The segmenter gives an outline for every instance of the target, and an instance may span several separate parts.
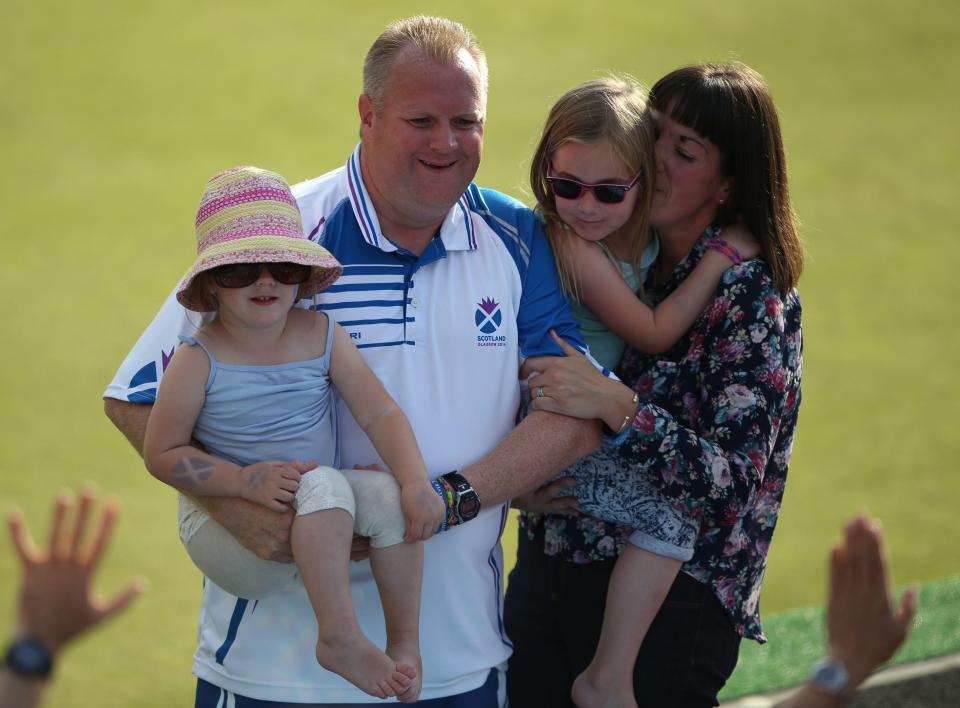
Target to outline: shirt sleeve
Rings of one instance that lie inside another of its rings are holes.
[[[179,335],[191,336],[213,316],[189,311],[182,307],[176,299],[174,289],[164,302],[159,311],[122,362],[113,379],[104,392],[103,397],[144,404],[153,404],[161,378],[179,343]]]
[[[563,294],[548,241],[539,224],[531,213],[525,227],[530,235],[530,255],[523,283],[523,290],[517,324],[520,341],[520,350],[523,357],[546,355],[562,355],[561,351],[548,333],[552,329],[567,342],[582,352],[586,352],[586,346],[582,339],[578,325]]]
[[[666,499],[681,503],[695,515],[723,525],[734,523],[751,508],[777,439],[783,416],[794,413],[799,392],[799,321],[786,332],[783,301],[757,266],[752,267],[753,276],[727,282],[708,310],[706,328],[694,330],[687,358],[702,361],[699,375],[689,378],[700,383],[676,394],[687,420],[695,421],[697,431],[681,424],[669,411],[650,402],[640,406],[631,434],[620,448],[622,455],[649,472],[651,479]],[[670,388],[670,362],[661,362],[637,382],[637,390]],[[792,310],[799,316],[799,307]]]

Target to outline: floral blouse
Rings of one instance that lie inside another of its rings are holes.
[[[795,289],[784,298],[776,291],[764,262],[754,259],[726,270],[714,299],[685,336],[666,355],[652,356],[628,349],[618,373],[622,381],[632,382],[642,401],[630,433],[620,447],[620,454],[642,474],[649,474],[663,496],[700,520],[701,526],[693,557],[682,570],[712,588],[741,636],[763,641],[758,604],[767,553],[778,517],[799,408],[802,361],[801,306]],[[589,517],[543,516],[521,513],[521,526],[531,537],[541,523],[545,533],[545,553],[579,563],[616,558],[629,536],[629,529]],[[713,231],[708,230],[665,284],[647,289],[654,302],[661,302],[697,264]]]

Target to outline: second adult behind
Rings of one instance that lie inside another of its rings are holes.
[[[726,271],[712,303],[681,341],[663,355],[649,356],[629,349],[618,372],[627,386],[602,378],[579,354],[551,362],[541,358],[529,361],[526,368],[539,371],[536,407],[586,418],[601,418],[615,431],[625,419],[632,422],[617,452],[619,459],[651,482],[667,500],[694,517],[700,525],[692,559],[686,562],[643,641],[634,672],[635,698],[640,705],[716,706],[718,693],[736,665],[741,636],[764,641],[759,618],[759,593],[768,549],[779,512],[800,398],[801,351],[800,304],[795,288],[802,266],[802,251],[789,201],[785,163],[776,110],[762,77],[742,64],[693,66],[673,72],[655,84],[650,98],[657,125],[657,176],[650,220],[660,239],[660,252],[647,283],[647,295],[657,304],[678,288],[698,263],[719,228],[740,222],[757,238],[762,256]],[[589,661],[599,638],[610,574],[626,536],[621,528],[587,517],[523,514],[517,564],[508,584],[505,619],[514,647],[508,677],[512,705],[568,705],[570,686]],[[543,675],[551,675],[550,697],[544,698]]]

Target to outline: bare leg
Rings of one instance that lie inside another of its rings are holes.
[[[609,585],[602,629],[596,653],[589,666],[575,680],[572,689],[572,699],[579,708],[637,708],[633,687],[633,670],[642,641],[672,584],[681,565],[681,561],[654,554],[629,544],[614,567]]]
[[[423,561],[423,543],[400,543],[391,546],[371,549],[370,560],[384,612],[387,636],[386,652],[396,663],[397,669],[411,679],[408,687],[396,694],[401,702],[414,702],[419,698],[422,682],[422,667],[419,649],[419,622]]]
[[[333,508],[297,516],[293,524],[291,535],[293,554],[317,618],[319,633],[317,648],[317,660],[325,668],[340,675],[370,695],[380,698],[392,697],[409,686],[410,679],[398,670],[394,661],[370,641],[362,632],[357,622],[349,590],[349,556],[353,533],[353,518],[345,509]]]

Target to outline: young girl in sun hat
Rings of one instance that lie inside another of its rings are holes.
[[[343,271],[338,261],[321,246],[304,237],[297,206],[286,182],[278,174],[253,167],[237,167],[213,176],[206,186],[196,218],[198,257],[178,287],[177,300],[191,311],[216,313],[216,317],[183,343],[166,369],[146,431],[144,457],[151,474],[180,491],[180,531],[188,553],[207,578],[237,597],[254,599],[278,592],[301,577],[316,614],[319,633],[317,661],[373,696],[416,700],[421,683],[418,632],[423,540],[434,534],[444,517],[444,505],[432,487],[409,421],[363,360],[347,334],[324,313],[292,308],[295,301],[329,287]],[[275,511],[297,510],[290,537],[296,565],[259,560],[186,495],[241,497]],[[370,560],[383,602],[389,649],[384,653],[363,635],[355,617],[348,586],[348,558],[354,533],[371,538]],[[370,470],[338,471],[337,428],[332,386],[337,389],[393,474]]]

